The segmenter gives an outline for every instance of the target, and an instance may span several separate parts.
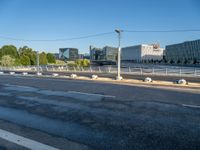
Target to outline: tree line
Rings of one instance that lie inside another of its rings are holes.
[[[13,45],[5,45],[0,48],[0,65],[5,66],[23,66],[36,65],[37,61],[36,63],[37,56],[37,52],[27,46],[21,47],[18,49]],[[40,65],[44,65],[57,63],[56,62],[56,60],[54,54],[50,53],[41,52],[40,54],[39,52],[39,61]]]

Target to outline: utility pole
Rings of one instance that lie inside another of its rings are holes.
[[[120,74],[121,64],[121,32],[124,32],[122,30],[118,29],[115,30],[115,31],[118,35],[118,55],[117,60],[118,58],[117,65],[117,75],[116,80],[122,80],[123,79]]]
[[[39,75],[39,68],[40,70],[39,65],[39,52],[38,50],[36,54],[37,58],[36,56],[37,60],[37,75]]]

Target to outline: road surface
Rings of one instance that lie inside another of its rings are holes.
[[[101,83],[93,81],[86,81],[29,77],[25,77],[4,75],[0,77],[0,149],[26,149],[34,143],[39,146],[47,148],[58,149],[111,149],[115,150],[122,149],[137,149],[135,150],[147,149],[151,150],[162,149],[170,150],[177,149],[200,149],[200,92],[196,90],[181,91],[182,89],[163,89],[144,87],[140,87],[128,85],[119,85],[107,83]]]

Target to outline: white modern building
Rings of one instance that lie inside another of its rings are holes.
[[[159,60],[158,61],[163,59],[164,48],[160,48],[159,44],[152,44],[148,45],[146,44],[142,44],[140,45],[133,46],[122,48],[121,53],[121,60],[124,61],[133,61],[137,62],[148,61],[155,61]]]

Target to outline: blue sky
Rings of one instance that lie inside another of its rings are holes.
[[[126,30],[162,30],[185,29],[200,29],[200,0],[0,0],[0,36],[10,37],[20,39],[34,39],[38,40],[42,39],[49,40],[54,39],[78,37],[83,36],[114,31],[115,28],[120,28]],[[6,39],[0,37],[0,47],[7,44],[12,44],[18,47],[26,45],[40,51],[57,52],[60,47],[74,47],[79,48],[79,51],[83,53],[88,52],[89,45],[93,45],[98,47],[102,47],[106,45],[115,46],[117,45],[117,34],[111,34],[100,37],[69,41],[44,42],[22,41],[17,41]],[[164,47],[165,45],[196,39],[200,39],[200,32],[189,32],[185,33],[123,33],[122,38],[122,47],[145,43],[152,43],[159,42]]]

